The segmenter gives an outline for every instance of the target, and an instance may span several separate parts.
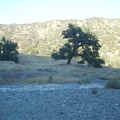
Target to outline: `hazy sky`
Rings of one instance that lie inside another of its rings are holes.
[[[96,17],[113,18],[120,18],[120,0],[0,0],[0,23],[4,24],[15,23],[28,23],[45,21],[59,19],[84,19],[92,17]]]

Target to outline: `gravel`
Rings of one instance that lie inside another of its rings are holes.
[[[0,88],[0,120],[120,120],[120,90],[116,89],[106,89],[103,84],[90,83],[88,84],[82,84],[84,85],[78,84],[45,84],[35,85],[37,84],[31,85],[1,85]],[[93,92],[93,90],[97,91],[95,95]]]

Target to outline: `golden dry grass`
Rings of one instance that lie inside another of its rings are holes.
[[[73,82],[78,82],[81,80],[79,78],[73,77],[68,77],[54,76],[42,76],[40,77],[33,77],[29,78],[22,82],[22,84],[35,84],[48,83],[60,83]]]

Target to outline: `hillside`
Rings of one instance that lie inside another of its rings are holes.
[[[120,19],[113,19],[95,18],[89,18],[91,19],[79,20],[58,20],[43,22],[34,23],[30,24],[11,24],[7,25],[3,24],[0,24],[0,37],[6,36],[5,37],[8,39],[18,42],[19,48],[19,52],[22,53],[38,55],[43,56],[47,56],[51,55],[51,54],[54,49],[58,50],[66,41],[62,38],[61,34],[63,30],[67,29],[67,27],[68,23],[72,23],[77,25],[83,28],[89,28],[91,32],[95,33],[100,41],[102,48],[100,52],[101,56],[106,60],[107,65],[113,66],[116,67],[120,67],[119,57],[120,55]],[[114,57],[114,61],[113,59]]]
[[[46,56],[38,56],[32,55],[20,54],[18,56],[20,61],[19,61],[18,65],[11,61],[0,61],[0,94],[1,98],[0,107],[0,119],[22,119],[20,120],[29,119],[34,119],[38,120],[45,119],[52,119],[50,120],[56,119],[56,120],[60,118],[65,119],[65,118],[70,119],[74,119],[79,120],[77,119],[91,120],[116,119],[120,118],[120,108],[119,110],[120,103],[119,98],[120,100],[120,89],[115,89],[107,88],[105,87],[112,84],[112,87],[119,86],[120,84],[115,84],[120,78],[120,69],[118,68],[105,67],[101,68],[95,68],[84,65],[77,64],[76,60],[72,59],[72,65],[67,65],[65,60],[60,60],[56,61]],[[102,114],[101,111],[105,111]]]

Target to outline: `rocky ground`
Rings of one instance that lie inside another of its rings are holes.
[[[120,90],[110,89],[108,89],[104,88],[104,84],[102,83],[100,84],[91,83],[87,84],[44,84],[36,85],[38,84],[30,85],[1,85],[0,88],[0,119],[3,120],[119,120],[120,116]]]

